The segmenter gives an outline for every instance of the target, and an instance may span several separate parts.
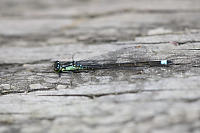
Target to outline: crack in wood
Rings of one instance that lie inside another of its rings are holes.
[[[160,44],[173,43],[170,41],[156,42],[139,42],[135,41],[137,42],[132,42],[129,44]],[[200,41],[174,41],[178,44],[181,45],[189,43],[200,43]],[[147,37],[148,37],[148,36],[147,35]]]
[[[4,95],[13,94],[27,93],[31,92],[42,91],[46,91],[51,90],[56,88],[54,87],[50,88],[42,88],[36,89],[22,90],[8,90],[10,91],[4,90],[0,90],[0,96]]]
[[[166,14],[183,13],[198,13],[200,10],[196,9],[177,9],[179,10],[173,9],[139,9],[127,8],[123,8],[125,9],[121,9],[110,11],[99,13],[91,13],[91,12],[79,15],[63,15],[59,14],[43,15],[32,15],[31,18],[32,19],[50,18],[57,19],[64,19],[68,18],[75,19],[94,19],[98,18],[111,16],[116,15],[122,14],[135,13],[140,14],[144,13],[155,14]],[[17,18],[29,19],[29,16],[18,15]],[[16,16],[12,16],[13,19]]]
[[[167,91],[182,91],[184,90],[176,89],[155,89],[151,90],[135,90],[127,91],[115,92],[107,93],[91,94],[57,94],[53,95],[55,94],[49,95],[37,95],[40,96],[45,96],[60,97],[86,97],[92,99],[93,99],[105,96],[110,96],[114,95],[112,96],[119,95],[128,94],[132,94],[144,92],[152,92]],[[191,99],[191,101],[195,101],[197,99]],[[184,100],[187,101],[187,99]],[[190,101],[189,99],[188,102]]]

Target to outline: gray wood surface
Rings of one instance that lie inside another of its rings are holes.
[[[8,133],[12,132],[17,133],[41,133],[45,132],[52,133],[61,133],[65,132],[70,133],[131,133],[135,132],[144,133],[191,133],[200,133],[200,20],[200,0],[64,0],[60,1],[52,0],[0,0],[0,132],[4,133]],[[133,68],[128,70],[101,70],[84,73],[64,74],[59,78],[57,74],[53,72],[52,64],[54,60],[68,61],[72,61],[72,55],[77,60],[95,60],[101,62],[104,60],[111,60],[119,63],[124,62],[133,62],[139,60],[172,60],[174,64],[168,67]]]

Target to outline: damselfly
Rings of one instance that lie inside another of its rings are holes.
[[[75,73],[80,72],[93,70],[108,69],[121,69],[137,67],[164,67],[168,66],[172,64],[172,61],[168,60],[161,60],[159,61],[138,61],[134,62],[118,63],[98,63],[94,61],[75,61],[65,62],[55,61],[54,64],[54,71],[58,73],[60,76],[60,73],[67,73],[71,72]]]

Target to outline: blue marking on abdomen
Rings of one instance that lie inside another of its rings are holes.
[[[160,64],[161,63],[163,65],[167,65],[168,63],[168,61],[166,60],[161,60]]]

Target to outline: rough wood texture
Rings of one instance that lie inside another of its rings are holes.
[[[89,132],[94,133],[119,133],[117,132],[128,133],[139,132],[144,133],[148,132],[155,133],[165,132],[176,133],[180,132],[185,133],[198,133],[200,130],[200,51],[200,0],[194,0],[79,0],[64,0],[60,1],[52,0],[0,0],[0,70],[0,132],[5,133],[11,132],[20,133],[34,132],[41,133],[45,132],[54,133],[72,132],[73,133]],[[52,70],[52,62],[56,60],[71,61],[73,54],[75,60],[98,60],[100,63],[103,60],[112,60],[116,62],[123,62],[139,60],[153,60],[168,59],[173,61],[175,65],[163,68],[159,67],[144,68],[127,70],[101,70],[87,73],[67,74],[63,74],[60,79]]]

